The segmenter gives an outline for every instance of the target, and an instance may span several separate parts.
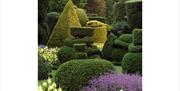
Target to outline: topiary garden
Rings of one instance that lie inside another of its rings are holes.
[[[142,1],[138,0],[38,0],[38,43],[38,91],[142,91]]]

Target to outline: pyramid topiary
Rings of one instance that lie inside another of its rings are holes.
[[[63,46],[64,41],[66,38],[71,36],[70,31],[70,27],[74,26],[81,27],[81,25],[79,21],[78,16],[74,8],[73,3],[71,0],[69,0],[66,5],[62,13],[61,14],[57,23],[48,41],[47,46],[52,47],[59,47]]]
[[[76,12],[78,16],[80,22],[82,26],[86,26],[86,24],[89,20],[87,15],[84,9],[78,8],[76,8]]]

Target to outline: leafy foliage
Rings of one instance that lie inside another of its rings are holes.
[[[142,45],[134,45],[133,43],[131,44],[130,44],[128,48],[129,52],[134,52],[132,53],[137,52],[142,52]]]
[[[77,8],[75,9],[79,19],[80,23],[82,26],[86,26],[86,24],[89,20],[87,15],[84,9]]]
[[[46,14],[47,16],[48,8],[49,0],[38,0],[38,23],[43,23],[45,20]]]
[[[124,56],[128,51],[126,49],[114,48],[113,47],[112,54],[112,59],[111,60],[115,62],[119,62],[119,65],[121,63],[122,59]]]
[[[134,29],[133,32],[133,43],[136,45],[142,45],[142,29]]]
[[[114,46],[121,48],[123,48],[127,49],[129,45],[132,41],[132,35],[130,34],[124,34],[122,35],[117,39],[114,41]]]
[[[104,73],[107,72],[114,70],[113,65],[113,64],[108,61],[100,59],[82,59],[80,60],[72,60],[65,63],[60,66],[57,71],[54,78],[55,78],[57,85],[58,83],[63,90],[64,91],[78,91],[84,86],[88,83],[88,81],[92,79],[94,77],[99,76]]]
[[[78,16],[74,8],[73,4],[71,0],[69,0],[66,5],[61,15],[60,16],[58,21],[54,29],[52,34],[51,35],[50,39],[48,41],[47,45],[50,47],[59,47],[63,46],[64,41],[66,38],[71,36],[70,31],[70,27],[74,26],[81,27],[80,23],[79,22]]]

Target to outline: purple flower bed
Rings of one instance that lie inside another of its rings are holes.
[[[142,91],[142,77],[140,75],[132,74],[133,75],[127,74],[122,74],[112,73],[108,73],[104,75],[94,79],[90,81],[89,81],[88,85],[81,90],[83,91]]]

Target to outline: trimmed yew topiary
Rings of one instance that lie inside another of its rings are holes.
[[[119,2],[116,2],[114,5],[113,14],[114,12],[115,21],[118,22],[126,20],[125,18],[126,14],[125,4],[125,0],[119,0]]]
[[[57,84],[61,87],[63,91],[80,91],[80,89],[86,85],[87,85],[88,81],[97,76],[99,76],[103,74],[108,72],[113,71],[115,70],[112,63],[108,61],[101,59],[81,59],[79,60],[72,60],[65,63],[61,65],[60,66],[55,74],[55,76],[54,78]]]
[[[63,11],[60,16],[58,21],[49,39],[47,45],[49,47],[59,47],[63,46],[64,42],[64,41],[66,38],[71,36],[70,31],[70,27],[74,26],[81,27],[80,23],[79,22],[78,16],[74,8],[73,4],[71,0],[69,0],[66,5]]]
[[[81,52],[85,51],[85,50],[87,47],[88,46],[84,43],[77,43],[73,45],[73,47],[76,51]]]
[[[49,14],[48,12],[46,19],[47,23],[49,26],[51,32],[52,32],[57,22],[59,17],[59,13],[55,12],[50,12]],[[51,33],[50,32],[50,34],[51,34]]]
[[[142,45],[142,29],[134,29],[133,32],[132,37],[133,35],[133,43],[136,45]]]
[[[95,20],[99,21],[103,23],[106,23],[106,18],[104,17],[99,17],[95,16],[97,17],[89,17],[90,22],[91,20]]]
[[[138,73],[142,74],[142,53],[126,53],[124,57],[123,56],[122,65],[123,72],[128,73]]]
[[[125,2],[126,6],[126,13],[128,21],[129,24],[131,29],[133,30],[135,28],[140,28],[141,30],[142,26],[142,0],[129,0]]]
[[[39,23],[38,26],[38,44],[44,44],[44,46],[47,42],[49,38],[51,32],[47,23],[43,22],[44,23]]]
[[[119,62],[119,64],[122,60],[122,59],[124,56],[128,51],[129,50],[117,48],[113,48],[112,53],[112,57],[111,61],[115,62]]]
[[[122,48],[126,48],[127,49],[129,45],[132,41],[132,34],[124,34],[122,35],[117,39],[114,41],[114,46],[117,47]]]
[[[73,37],[78,37],[82,38],[86,36],[87,37],[92,37],[94,33],[94,29],[90,27],[71,27],[71,35],[75,36]]]

